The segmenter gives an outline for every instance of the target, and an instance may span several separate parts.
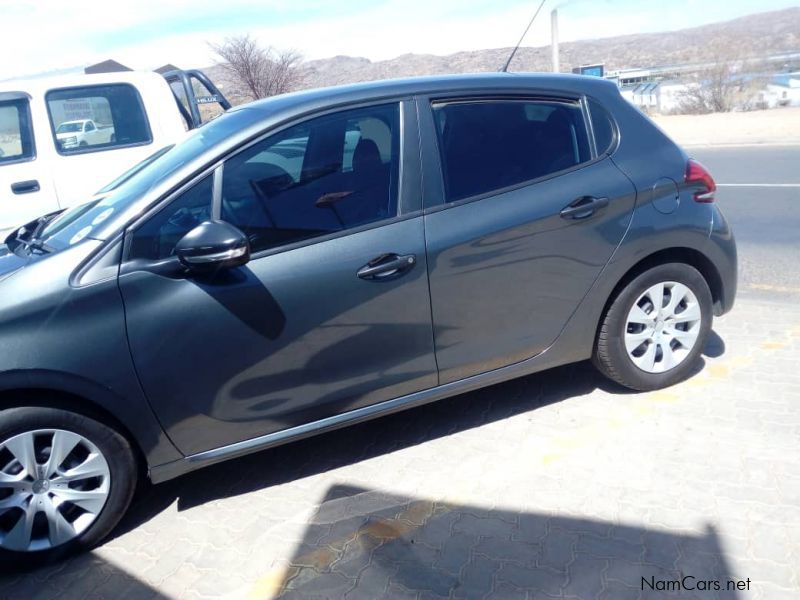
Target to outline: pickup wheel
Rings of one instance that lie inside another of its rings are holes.
[[[137,478],[136,460],[130,444],[121,434],[104,424],[80,414],[60,409],[40,407],[23,407],[0,410],[0,564],[29,565],[63,557],[73,552],[90,548],[111,532],[127,509],[135,489]]]
[[[598,330],[593,362],[602,373],[619,384],[638,391],[654,390],[672,385],[688,377],[694,370],[707,340],[712,324],[712,297],[707,283],[701,274],[688,264],[670,263],[657,266],[637,276],[620,291],[608,309]]]
[[[79,143],[79,147],[84,147],[88,146],[88,143],[86,141],[82,141]]]

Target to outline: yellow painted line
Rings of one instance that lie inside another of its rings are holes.
[[[786,348],[789,344],[785,342],[772,341],[768,341],[760,344],[760,348],[764,350],[777,350]]]
[[[254,600],[273,598],[277,596],[282,592],[287,581],[288,581],[300,571],[295,567],[282,567],[273,570],[265,576],[260,578],[254,585],[247,596]]]
[[[681,396],[672,391],[666,390],[661,390],[659,391],[652,392],[643,397],[643,399],[648,401],[648,403],[652,402],[665,403],[673,403],[680,400]]]
[[[542,456],[542,462],[544,465],[548,465],[558,461],[563,458],[563,454],[557,453],[550,453]]]
[[[316,549],[292,560],[291,565],[274,568],[254,583],[247,596],[252,600],[265,600],[275,598],[284,592],[289,581],[305,569],[313,572],[312,577],[318,576],[338,560],[348,544],[354,543],[376,547],[397,539],[423,526],[434,516],[438,516],[451,511],[454,506],[428,501],[420,501],[412,503],[403,511],[391,518],[373,521],[355,531],[351,535],[342,537],[327,545]]]
[[[715,378],[724,378],[730,375],[730,370],[728,366],[724,364],[712,364],[702,371],[707,374],[708,377]]]
[[[785,286],[781,286],[766,284],[754,284],[756,283],[747,285],[749,289],[767,291],[771,291],[789,293],[800,293],[800,288],[796,287]]]

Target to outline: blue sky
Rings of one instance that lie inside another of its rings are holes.
[[[266,0],[49,0],[28,1],[0,0],[0,24],[5,48],[15,48],[13,56],[6,51],[0,64],[0,79],[76,67],[112,57],[135,68],[154,68],[168,61],[185,67],[204,66],[214,61],[206,42],[218,42],[228,35],[250,32],[266,44],[295,49],[311,59],[343,54],[362,56],[375,60],[391,58],[408,52],[444,54],[460,51],[513,45],[539,0],[353,0],[345,2]],[[545,46],[549,41],[549,10],[559,6],[561,37],[563,41],[684,28],[741,16],[750,13],[800,5],[799,0],[676,0],[648,2],[637,0],[548,0],[524,44]]]

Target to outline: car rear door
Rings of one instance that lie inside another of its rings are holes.
[[[605,152],[597,153],[587,122],[588,111],[582,98],[562,98],[549,95],[518,97],[453,96],[419,98],[423,141],[425,196],[425,227],[436,354],[442,384],[534,357],[552,344],[619,244],[631,218],[636,190]]]
[[[344,109],[303,121],[268,136],[226,160],[211,174],[201,175],[170,202],[132,230],[119,281],[125,304],[130,347],[143,388],[171,439],[187,455],[290,428],[435,386],[437,382],[430,311],[419,178],[419,145],[414,103],[406,101]],[[171,253],[177,239],[212,214],[242,229],[251,241],[251,262],[210,279],[184,273]]]

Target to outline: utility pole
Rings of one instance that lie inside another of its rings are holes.
[[[559,43],[558,20],[557,8],[551,11],[551,37],[552,59],[552,72],[557,74],[560,70],[559,59]]]

